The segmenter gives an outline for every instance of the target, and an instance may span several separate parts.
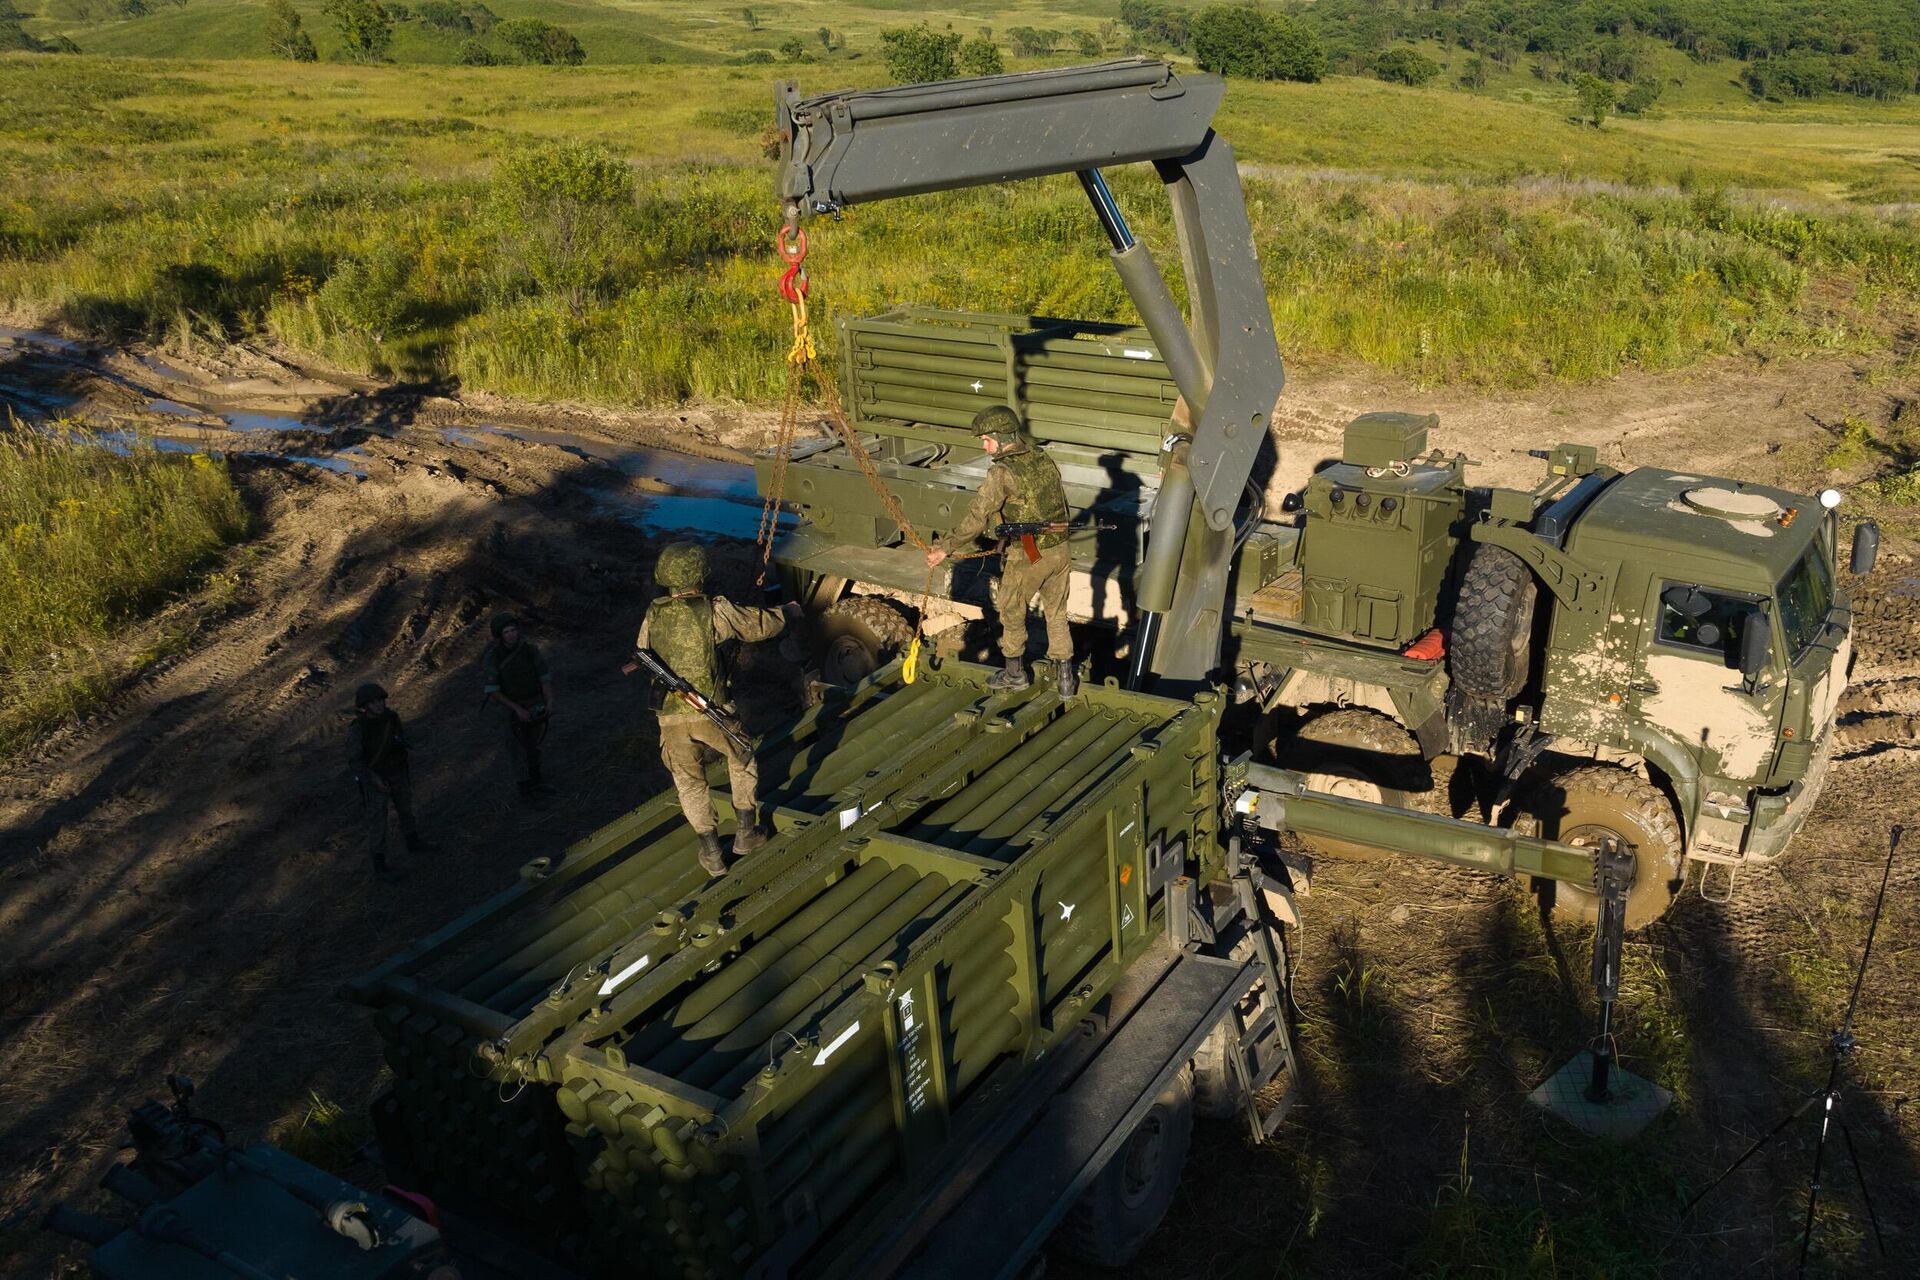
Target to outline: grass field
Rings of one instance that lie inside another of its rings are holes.
[[[38,736],[53,724],[85,713],[121,674],[99,642],[164,599],[246,529],[247,516],[224,464],[203,455],[167,455],[143,444],[108,450],[80,438],[0,430],[0,755]]]
[[[465,68],[130,61],[41,56],[0,60],[0,163],[35,179],[0,190],[0,305],[19,318],[109,338],[216,342],[260,329],[345,367],[401,376],[454,375],[466,385],[534,396],[658,403],[699,397],[763,402],[779,395],[785,315],[771,298],[773,203],[761,150],[770,75],[764,67]],[[1904,148],[1920,153],[1920,110],[1882,109],[1861,126],[1682,118],[1581,127],[1556,107],[1336,78],[1320,85],[1235,86],[1221,126],[1248,167],[1250,204],[1284,349],[1291,355],[1353,357],[1424,380],[1516,385],[1681,365],[1713,353],[1886,349],[1920,287],[1920,235],[1912,215],[1825,200],[1838,187],[1913,194]],[[907,302],[1114,319],[1131,314],[1073,182],[1062,180],[864,207],[819,230],[814,267],[822,318]],[[532,142],[594,140],[632,164],[636,182],[583,303],[563,302],[528,273],[495,217],[489,176],[499,158]],[[1150,178],[1120,173],[1115,180],[1144,236],[1171,263],[1170,229]]]

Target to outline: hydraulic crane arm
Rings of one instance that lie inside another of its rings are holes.
[[[1224,82],[1211,75],[1176,76],[1167,62],[1133,59],[1094,65],[801,98],[791,81],[777,87],[777,125],[785,147],[778,187],[790,224],[805,214],[875,200],[1069,172],[1078,174],[1112,246],[1112,260],[1190,410],[1192,437],[1171,439],[1135,594],[1144,619],[1134,643],[1135,680],[1148,668],[1177,684],[1202,681],[1219,663],[1236,510],[1285,379],[1232,151],[1209,127],[1224,94]],[[1135,241],[1100,173],[1101,166],[1151,161],[1169,192],[1192,316],[1183,318],[1147,248]]]

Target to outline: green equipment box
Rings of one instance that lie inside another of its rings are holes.
[[[593,1273],[704,1276],[809,1274],[891,1206],[925,1187],[950,1144],[971,1135],[1164,932],[1166,890],[1192,851],[1218,848],[1217,699],[1181,703],[1094,685],[1064,703],[1050,688],[990,696],[984,668],[952,662],[906,686],[896,664],[766,740],[758,753],[777,838],[717,882],[703,875],[671,793],[650,801],[350,988],[375,1011],[395,1085],[375,1113],[390,1162],[434,1196],[520,1225]],[[709,779],[724,810],[724,774]]]

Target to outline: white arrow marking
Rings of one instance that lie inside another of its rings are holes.
[[[1154,355],[1153,351],[1141,349],[1123,349],[1123,355],[1129,358],[1136,359],[1152,359]]]
[[[1061,917],[1062,921],[1070,919],[1076,904],[1069,904],[1062,901],[1058,903],[1061,909]]]
[[[628,965],[618,973],[611,976],[603,983],[599,990],[601,996],[608,995],[621,984],[641,971],[651,962],[651,956],[645,954],[636,961]]]
[[[974,392],[979,393],[983,388],[983,382],[979,380],[976,380],[970,384],[971,388]]]
[[[856,1021],[843,1029],[829,1044],[820,1049],[813,1061],[815,1067],[821,1066],[859,1030],[860,1023]]]

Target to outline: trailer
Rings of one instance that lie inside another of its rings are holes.
[[[1299,776],[1219,755],[1220,690],[1178,701],[1098,684],[1064,700],[1049,686],[996,695],[980,666],[945,661],[907,684],[899,662],[825,701],[759,744],[776,838],[725,878],[705,875],[671,793],[656,797],[558,854],[533,858],[515,884],[353,982],[342,994],[368,1008],[393,1080],[372,1108],[381,1164],[453,1250],[450,1263],[375,1196],[335,1223],[312,1194],[278,1208],[304,1229],[263,1233],[221,1208],[232,1169],[269,1181],[297,1163],[277,1154],[172,1155],[173,1213],[193,1229],[161,1238],[144,1210],[126,1243],[100,1253],[100,1274],[141,1280],[274,1244],[270,1274],[349,1274],[286,1264],[285,1249],[330,1247],[357,1222],[392,1247],[474,1275],[830,1277],[1014,1274],[1049,1241],[1112,1265],[1137,1251],[1171,1203],[1194,1115],[1237,1117],[1257,1141],[1273,1137],[1294,1095],[1293,1051],[1283,1007],[1298,861],[1282,862],[1273,834],[1327,832],[1489,870],[1591,880],[1589,852],[1504,831],[1313,793]],[[730,815],[724,771],[709,775],[716,808]],[[335,1185],[324,1204],[357,1202]]]

